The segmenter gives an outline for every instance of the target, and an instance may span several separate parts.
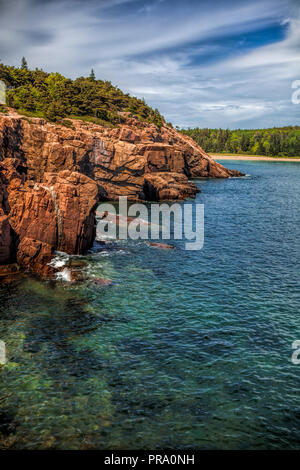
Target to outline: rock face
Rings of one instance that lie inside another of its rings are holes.
[[[2,194],[7,194],[7,208],[4,222],[5,234],[0,240],[0,253],[4,254],[2,264],[14,261],[14,256],[19,264],[45,277],[52,275],[54,270],[49,264],[56,250],[62,251],[72,254],[80,254],[85,252],[93,243],[95,236],[95,210],[99,200],[97,184],[85,175],[67,170],[62,171],[57,174],[45,173],[43,181],[38,183],[31,180],[25,181],[17,171],[13,173],[12,169],[18,167],[18,159],[5,159],[1,164],[2,176],[6,183]]]
[[[167,172],[166,173],[160,172],[155,173],[150,173],[145,175],[143,190],[146,199],[151,201],[170,200],[193,198],[199,192],[198,188],[188,180],[187,176],[181,173]]]
[[[126,196],[132,200],[175,200],[194,197],[198,189],[188,178],[210,177],[223,178],[242,175],[236,171],[227,169],[214,161],[191,139],[166,126],[159,129],[155,126],[144,123],[129,115],[123,115],[124,124],[116,128],[108,128],[72,119],[72,128],[49,123],[42,119],[21,117],[12,108],[7,115],[0,114],[0,264],[17,263],[45,277],[53,275],[53,267],[49,264],[56,250],[74,254],[84,253],[93,243],[95,236],[95,210],[99,200],[115,199],[119,196]]]
[[[73,129],[50,123],[42,119],[32,118],[23,118],[11,110],[8,115],[0,116],[0,160],[6,157],[19,158],[26,170],[28,178],[38,182],[42,181],[46,172],[56,173],[66,169],[80,172],[95,180],[101,188],[103,198],[114,199],[122,195],[134,200],[149,198],[145,192],[145,182],[150,180],[149,176],[158,173],[163,174],[168,186],[173,186],[170,190],[170,199],[184,199],[187,195],[191,197],[195,196],[196,190],[194,185],[187,191],[188,182],[186,178],[212,177],[217,178],[224,178],[241,175],[238,171],[227,169],[215,161],[208,155],[193,140],[170,127],[164,126],[160,129],[155,124],[150,125],[129,116],[123,116],[124,125],[113,129],[72,119]],[[166,191],[162,197],[165,199]],[[176,185],[173,178],[177,179]]]

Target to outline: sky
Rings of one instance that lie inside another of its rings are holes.
[[[292,104],[292,82],[300,79],[300,0],[96,0],[0,0],[0,61],[6,64],[19,66],[23,55],[31,68],[39,67],[49,72],[56,71],[72,78],[88,75],[93,67],[97,78],[110,81],[126,92],[145,100],[149,105],[160,110],[167,120],[180,127],[247,128],[258,128],[289,125],[300,125],[300,104]]]

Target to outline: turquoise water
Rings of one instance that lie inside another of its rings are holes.
[[[300,338],[299,281],[300,197],[299,190],[300,164],[284,162],[225,162],[229,167],[239,169],[250,176],[241,179],[196,181],[201,191],[196,200],[205,204],[205,243],[202,251],[184,251],[182,241],[174,241],[176,251],[154,249],[141,241],[120,242],[113,248],[93,253],[81,259],[88,263],[80,267],[88,280],[79,284],[41,282],[33,277],[22,276],[7,284],[0,284],[0,339],[6,342],[8,364],[0,369],[0,447],[15,449],[294,449],[300,448],[300,366],[291,363],[292,342]],[[96,285],[92,280],[96,276],[113,280],[112,286]]]

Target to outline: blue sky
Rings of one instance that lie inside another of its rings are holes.
[[[243,128],[266,127],[300,124],[300,106],[291,102],[292,82],[300,78],[300,0],[207,0],[88,0],[84,1],[70,0],[0,0],[0,60],[8,64],[19,65],[22,55],[26,57],[30,67],[41,67],[47,71],[58,71],[73,78],[88,74],[93,66],[97,78],[110,80],[124,91],[143,98],[152,106],[158,108],[168,121],[183,127],[204,127]]]

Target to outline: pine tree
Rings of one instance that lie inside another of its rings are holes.
[[[21,65],[21,69],[26,69],[26,70],[28,69],[28,65],[26,60],[25,57],[22,57]]]
[[[95,79],[95,74],[93,69],[92,67],[89,78],[94,81]]]

